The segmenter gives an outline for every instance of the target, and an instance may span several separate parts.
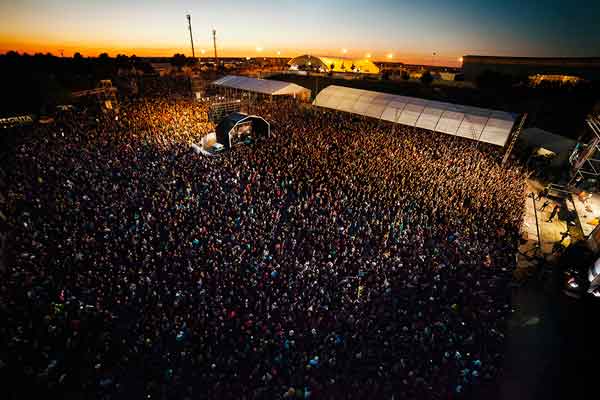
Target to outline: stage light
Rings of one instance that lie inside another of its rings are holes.
[[[461,63],[463,62],[463,57],[459,57],[458,61]]]
[[[263,48],[261,47],[256,47],[256,51],[258,52],[262,52]]]
[[[281,55],[281,51],[277,51],[277,55]]]
[[[345,48],[343,48],[342,51],[343,54],[345,54],[349,51]]]
[[[393,55],[394,54],[391,53],[387,54],[387,58],[390,59],[394,58],[393,57]]]
[[[576,289],[580,286],[574,278],[570,278],[568,282],[569,287],[574,288],[572,289]]]
[[[201,49],[201,54],[205,54],[206,50],[205,49]]]
[[[367,53],[366,56],[366,58],[371,58],[371,54],[369,53]]]

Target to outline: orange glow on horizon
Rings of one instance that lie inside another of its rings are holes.
[[[59,57],[62,50],[65,57],[72,57],[77,51],[86,57],[95,57],[105,52],[113,57],[119,54],[134,55],[141,57],[169,57],[176,53],[182,53],[191,57],[191,49],[187,47],[122,47],[97,44],[75,44],[23,42],[18,43],[13,40],[4,40],[0,36],[0,55],[10,51],[15,51],[32,55],[38,53],[51,53]],[[285,53],[287,58],[303,54],[311,54],[332,55],[339,54],[340,50],[324,49],[312,49],[290,48],[284,51],[278,50],[271,50],[258,46],[250,48],[246,47],[217,48],[219,55],[223,57],[238,57],[243,58],[249,56],[253,57],[258,51],[264,57],[281,57]],[[410,52],[402,52],[398,55],[390,53],[375,53],[357,49],[350,52],[346,49],[345,57],[364,57],[375,61],[390,61],[403,62],[409,64],[431,64],[431,56],[427,54],[422,54]],[[462,66],[462,56],[455,54],[450,55],[437,55],[434,64],[456,67]],[[206,57],[210,54],[206,49],[201,48],[199,57]]]

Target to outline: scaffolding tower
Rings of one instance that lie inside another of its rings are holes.
[[[568,159],[571,165],[571,178],[567,186],[573,187],[584,181],[591,179],[597,182],[600,175],[600,115],[590,115],[586,120],[586,124],[591,133],[591,137],[587,143],[578,143]]]

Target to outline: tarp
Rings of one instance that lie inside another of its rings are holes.
[[[494,110],[423,99],[331,85],[322,90],[315,99],[312,105],[358,114],[401,124],[418,127],[434,131],[467,138],[500,146],[505,146],[517,116],[516,114]]]
[[[229,75],[212,82],[212,85],[242,90],[257,93],[272,95],[294,95],[307,98],[310,97],[310,90],[296,84],[281,81],[252,78],[241,76]]]

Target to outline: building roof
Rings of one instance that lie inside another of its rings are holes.
[[[523,65],[542,66],[573,67],[587,67],[600,68],[600,57],[524,57],[502,56],[465,55],[463,58],[463,64],[468,63],[493,64]]]
[[[372,73],[374,74],[379,73],[379,68],[370,60],[365,58],[361,59],[356,59],[340,57],[320,55],[310,55],[306,54],[295,57],[288,62],[288,65],[292,66],[296,65],[299,66],[314,65],[322,68],[327,71],[331,70],[332,63],[334,66],[333,72],[347,72],[368,73]],[[355,65],[355,71],[351,70],[351,65]]]
[[[227,133],[238,123],[248,117],[248,115],[244,113],[239,112],[235,112],[230,114],[221,121],[217,126],[217,130],[222,130]]]
[[[434,131],[467,138],[500,146],[505,145],[515,122],[516,115],[507,112],[422,99],[332,85],[322,90],[314,100],[313,105],[362,115],[410,126],[418,127]]]
[[[281,81],[260,79],[241,76],[229,75],[212,82],[213,85],[243,90],[258,93],[270,95],[290,95],[310,93],[310,90],[296,84]]]

